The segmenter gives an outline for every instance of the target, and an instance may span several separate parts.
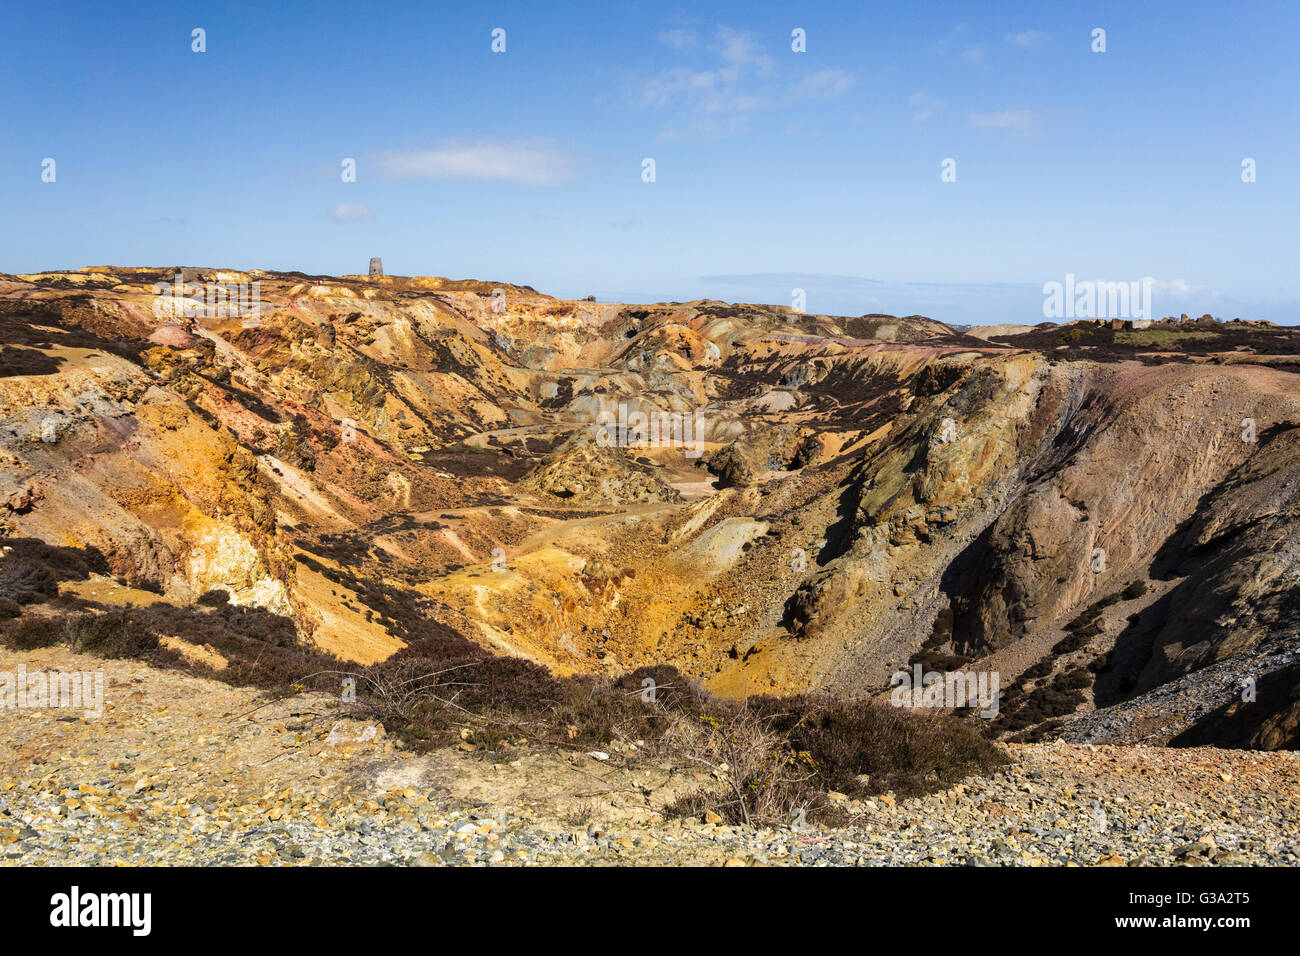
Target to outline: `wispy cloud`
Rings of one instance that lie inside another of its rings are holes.
[[[968,117],[970,126],[977,129],[1008,130],[1027,135],[1035,131],[1040,123],[1040,116],[1031,110],[1007,110],[993,113],[971,113]]]
[[[726,28],[719,28],[712,48],[718,61],[705,70],[682,67],[671,68],[646,79],[641,90],[642,105],[657,108],[679,108],[684,106],[710,113],[721,113],[755,108],[763,101],[743,88],[744,82],[755,74],[764,74],[771,70],[774,62],[760,50],[754,40],[747,34]]]
[[[377,162],[380,176],[387,179],[406,180],[486,180],[533,186],[554,186],[570,181],[574,172],[574,159],[550,142],[541,140],[449,142],[433,149],[397,150],[378,153]]]
[[[909,104],[915,111],[911,119],[912,123],[926,123],[937,115],[944,107],[944,102],[925,92],[919,91],[909,97]]]
[[[750,33],[719,26],[708,43],[702,42],[694,30],[680,29],[661,32],[660,41],[700,62],[677,66],[636,79],[632,98],[640,108],[670,112],[674,115],[661,135],[669,139],[731,135],[743,131],[754,113],[806,100],[835,98],[847,92],[855,84],[852,72],[830,68],[799,74],[778,70],[777,63]]]
[[[854,85],[854,76],[846,71],[837,69],[826,69],[806,75],[800,82],[795,95],[806,98],[833,98],[846,92]]]
[[[974,36],[967,23],[957,23],[949,29],[947,33],[927,45],[923,50],[928,54],[946,59],[954,57],[965,65],[983,67],[988,65],[990,51],[985,43],[981,42]]]
[[[965,38],[969,26],[964,23],[958,23],[953,26],[947,34],[929,44],[925,51],[933,55],[946,56],[951,53],[956,44]]]
[[[745,67],[753,67],[764,73],[771,69],[774,64],[772,58],[762,51],[757,42],[750,33],[726,27],[720,27],[717,32],[717,42],[721,59],[728,69],[739,69]]]
[[[661,31],[658,35],[660,42],[676,50],[684,50],[696,46],[699,38],[695,30],[688,28],[678,28],[669,30]]]
[[[1162,294],[1177,298],[1191,297],[1208,298],[1219,298],[1219,293],[1214,289],[1205,285],[1194,284],[1182,279],[1160,280],[1154,279],[1151,286],[1153,293]]]
[[[1042,49],[1050,38],[1046,33],[1031,28],[1026,30],[1007,34],[1005,41],[1023,49],[1032,50]]]
[[[333,206],[329,214],[331,219],[337,223],[347,223],[367,220],[373,218],[373,213],[366,205],[350,203],[340,203]]]

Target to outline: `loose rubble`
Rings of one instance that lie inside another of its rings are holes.
[[[989,779],[974,779],[919,799],[834,797],[852,816],[854,825],[833,829],[796,825],[755,829],[727,826],[711,813],[705,821],[666,819],[660,810],[691,771],[669,766],[632,743],[595,754],[523,748],[491,754],[444,751],[422,757],[405,752],[375,726],[336,718],[334,700],[317,692],[274,702],[256,692],[124,660],[99,660],[53,648],[21,654],[0,650],[0,669],[103,670],[107,700],[99,720],[68,710],[0,710],[0,861],[7,865],[767,865],[1180,866],[1300,864],[1300,753],[1064,744],[1009,745],[1013,765]]]

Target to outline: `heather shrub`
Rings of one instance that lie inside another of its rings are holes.
[[[44,602],[58,595],[60,582],[67,580],[85,580],[93,572],[106,574],[109,570],[106,562],[97,550],[50,546],[39,539],[23,538],[0,539],[0,545],[8,549],[8,553],[0,555],[0,597],[19,606]]]
[[[920,664],[924,670],[944,672],[958,669],[970,662],[970,658],[960,655],[953,655],[931,650],[921,650],[914,654],[908,661],[909,666]]]
[[[28,650],[55,645],[61,642],[61,628],[56,619],[33,616],[25,616],[6,623],[0,633],[0,640],[7,646],[16,650]]]
[[[1081,649],[1088,645],[1091,634],[1085,633],[1086,629],[1071,633],[1052,647],[1053,653],[1058,654],[1067,654]]]
[[[149,658],[158,645],[157,637],[147,628],[134,621],[130,612],[113,611],[103,614],[87,613],[61,616],[61,641],[75,651],[107,658]]]
[[[1038,679],[1046,676],[1052,672],[1054,664],[1052,658],[1046,656],[1026,670],[1021,676],[1021,681]]]
[[[700,714],[711,697],[698,684],[683,675],[672,665],[651,665],[641,667],[620,677],[615,681],[614,686],[627,694],[644,700],[648,697],[668,710]],[[650,685],[645,684],[646,680],[653,681]]]
[[[196,603],[201,606],[212,607],[221,607],[230,603],[230,596],[228,592],[222,589],[214,589],[206,592],[197,598]]]
[[[1128,585],[1122,592],[1122,598],[1126,600],[1133,600],[1146,594],[1150,588],[1145,580],[1137,580]]]
[[[920,714],[866,700],[843,701],[825,697],[801,696],[788,699],[761,698],[756,707],[777,716],[777,724],[796,751],[809,753],[815,765],[818,782],[827,788],[849,792],[860,789],[858,775],[870,775],[870,792],[893,790],[906,794],[932,789],[934,784],[947,785],[977,770],[999,762],[1000,751],[969,724],[942,714]]]
[[[825,796],[829,790],[862,795],[892,791],[905,795],[924,793],[953,783],[971,774],[988,772],[1007,762],[1000,749],[968,724],[945,714],[920,714],[865,700],[844,701],[822,696],[802,695],[788,698],[758,697],[694,718],[710,730],[700,763],[720,763],[729,769],[723,776],[725,786],[680,799],[669,812],[692,815],[709,808],[731,822],[785,824],[801,809],[814,819],[830,819],[835,814]]]
[[[1093,680],[1086,668],[1082,667],[1076,667],[1058,676],[1053,684],[1059,685],[1059,689],[1066,691],[1082,689],[1092,686]]]

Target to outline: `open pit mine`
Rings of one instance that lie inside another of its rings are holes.
[[[1000,740],[1296,749],[1300,726],[1300,330],[1255,321],[1182,318],[957,329],[923,316],[836,317],[709,300],[634,305],[558,298],[505,282],[386,276],[377,263],[370,275],[322,276],[255,270],[101,267],[0,278],[0,616],[10,623],[146,606],[179,622],[162,640],[194,668],[219,671],[228,661],[181,622],[233,607],[292,643],[362,666],[384,661],[433,632],[540,665],[555,675],[621,675],[669,663],[720,698],[817,692],[888,701],[899,673],[997,673],[1001,700],[980,727]]]

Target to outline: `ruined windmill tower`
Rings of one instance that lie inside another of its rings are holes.
[[[382,259],[379,257],[373,257],[370,259],[369,272],[369,277],[383,277]]]

